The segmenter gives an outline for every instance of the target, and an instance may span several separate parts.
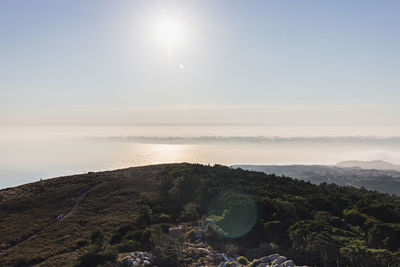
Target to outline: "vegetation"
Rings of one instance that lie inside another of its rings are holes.
[[[261,256],[267,252],[277,252],[287,256],[298,264],[322,266],[384,266],[400,264],[400,198],[367,190],[324,183],[317,185],[288,178],[220,166],[209,166],[186,164],[167,164],[53,179],[12,189],[0,190],[0,212],[3,216],[0,220],[0,265],[30,265],[39,263],[44,266],[82,264],[93,261],[99,264],[115,259],[116,253],[127,252],[135,250],[151,251],[158,256],[160,266],[173,264],[177,266],[184,256],[180,253],[183,242],[183,236],[172,237],[166,234],[170,226],[180,224],[198,226],[206,218],[214,218],[207,240],[225,253],[244,255],[243,261]],[[63,220],[52,223],[58,214],[66,214],[74,205],[76,197],[103,181],[107,182],[86,195],[72,215]],[[196,232],[192,229],[183,234],[186,238],[193,239]]]

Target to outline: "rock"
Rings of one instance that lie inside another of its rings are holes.
[[[279,258],[280,255],[278,254],[272,254],[268,256],[270,260],[270,261],[274,261],[275,259]]]
[[[227,263],[225,262],[221,262],[223,263],[220,263],[219,267],[227,267]]]
[[[203,242],[199,242],[198,244],[197,242],[197,246],[200,248],[204,247],[204,243]]]
[[[224,254],[222,253],[216,253],[211,255],[214,255],[215,260],[219,262],[224,261]]]
[[[271,262],[269,261],[271,261],[269,256],[265,256],[259,259],[261,263]]]
[[[223,254],[222,255],[223,257],[225,262],[229,262],[230,260],[230,259],[227,255]]]
[[[269,263],[265,262],[266,263],[261,263],[257,266],[260,267],[265,267],[269,266]]]
[[[146,265],[150,265],[150,262],[148,260],[144,260],[143,263],[143,265],[148,266]]]
[[[208,249],[204,248],[197,248],[197,252],[198,251],[203,254],[207,255],[211,253],[210,252]]]
[[[295,266],[293,261],[291,260],[286,260],[285,262],[281,264],[281,267],[283,266],[284,267],[294,267]]]
[[[280,257],[276,259],[271,263],[274,265],[280,265],[288,259],[284,256],[278,256]]]
[[[250,262],[248,266],[251,267],[255,267],[259,265],[260,261],[258,259],[254,259],[251,263]]]

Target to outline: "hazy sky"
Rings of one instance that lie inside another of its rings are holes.
[[[400,125],[400,0],[352,1],[243,1],[183,1],[67,0],[63,1],[45,0],[2,0],[0,6],[0,123],[9,123],[215,123],[305,124],[310,125],[328,124]]]

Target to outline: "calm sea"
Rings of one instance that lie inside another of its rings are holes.
[[[0,189],[48,178],[66,175],[152,164],[179,162],[190,162],[231,165],[236,164],[332,164],[344,160],[368,160],[381,159],[400,164],[400,130],[396,128],[328,127],[298,127],[276,126],[232,125],[140,125],[127,126],[116,125],[112,126],[0,126]]]

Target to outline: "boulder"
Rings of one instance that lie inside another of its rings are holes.
[[[210,254],[210,251],[208,249],[204,248],[197,248],[197,251],[201,253],[206,255]]]
[[[271,263],[274,265],[280,265],[288,259],[284,256],[280,256]]]
[[[223,254],[222,254],[225,262],[229,262],[230,260],[230,259],[227,255]]]
[[[259,259],[255,259],[247,266],[252,267],[258,267],[260,264],[260,260]]]
[[[280,255],[278,254],[272,254],[268,256],[270,260],[270,261],[274,261],[275,259],[279,258]]]
[[[281,264],[281,267],[294,267],[295,266],[293,261],[291,260],[286,260],[285,262]]]
[[[265,256],[259,259],[261,263],[271,262],[269,261],[271,261],[269,256]]]
[[[219,262],[224,261],[224,256],[226,256],[222,253],[216,253],[211,255],[214,255],[215,260]]]
[[[143,263],[144,266],[146,266],[150,265],[150,262],[146,260],[144,260]]]

